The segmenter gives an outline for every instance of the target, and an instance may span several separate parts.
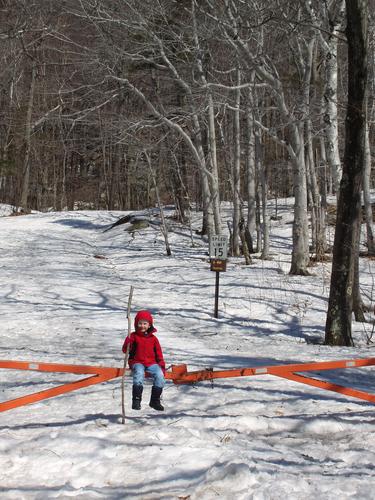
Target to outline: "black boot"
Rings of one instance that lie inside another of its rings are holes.
[[[158,411],[164,411],[164,407],[162,405],[160,401],[160,397],[162,393],[163,389],[158,387],[153,386],[152,388],[151,397],[150,401],[149,406]]]
[[[141,385],[133,385],[132,398],[132,409],[136,410],[140,410],[141,408],[141,402],[142,398],[143,386]]]

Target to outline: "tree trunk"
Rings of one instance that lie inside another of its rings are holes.
[[[363,197],[365,214],[366,226],[367,241],[368,255],[373,256],[375,255],[375,245],[373,227],[373,218],[371,202],[370,191],[371,163],[371,153],[369,139],[369,126],[366,122],[365,147],[365,165],[363,177]]]
[[[359,270],[359,246],[360,242],[361,222],[361,217],[359,217],[357,225],[357,237],[356,256],[354,264],[353,290],[353,311],[356,322],[365,322],[366,320],[364,312],[365,308],[361,295],[360,291]]]
[[[215,234],[221,234],[222,230],[222,226],[220,210],[219,180],[218,171],[216,145],[215,111],[212,92],[209,88],[208,93],[208,133],[209,155],[209,161],[211,168],[210,175],[206,175],[210,193],[209,203],[212,207],[212,212],[214,224]],[[193,26],[193,32],[196,54],[196,62],[199,78],[202,85],[203,86],[207,87],[207,81],[205,75],[203,59],[204,52],[200,45],[195,8],[195,4],[194,0],[191,4],[191,9]],[[209,227],[209,237],[214,233]],[[197,129],[197,124],[195,128]]]
[[[27,110],[26,114],[25,135],[25,148],[23,169],[22,188],[20,202],[21,207],[26,211],[28,210],[29,182],[30,184],[30,158],[31,140],[32,114],[34,102],[34,98],[36,75],[36,64],[37,63],[33,62],[31,70],[31,76],[29,92],[29,96]]]
[[[256,189],[255,166],[255,143],[253,114],[250,104],[250,96],[247,101],[246,112],[246,186],[247,204],[248,208],[247,213],[247,220],[245,232],[248,249],[250,253],[254,253],[254,244],[253,239],[256,229]],[[250,95],[251,90],[249,90]]]
[[[294,162],[294,193],[295,203],[294,207],[293,238],[292,260],[291,265],[290,274],[295,275],[309,275],[307,268],[309,258],[308,235],[307,201],[306,168],[304,156],[303,139],[302,141],[301,133],[295,124],[293,132],[294,140],[294,150],[298,152]]]
[[[262,237],[261,250],[261,258],[265,260],[269,259],[269,236],[270,228],[267,208],[268,190],[268,178],[267,167],[264,161],[264,155],[263,146],[261,140],[261,135],[257,129],[255,133],[255,148],[256,160],[259,183],[260,206],[259,209],[261,212],[262,217],[261,222],[259,220]]]
[[[308,160],[307,162],[308,176],[312,202],[311,211],[314,216],[314,226],[312,223],[312,233],[313,249],[317,261],[323,261],[325,256],[326,246],[326,238],[325,233],[326,229],[325,224],[325,218],[323,197],[320,195],[312,146],[313,139],[312,134],[311,122],[309,119],[306,124],[307,144],[308,153],[307,156]]]
[[[236,89],[236,96],[234,116],[234,149],[233,172],[233,256],[240,256],[240,220],[241,216],[240,211],[241,211],[240,200],[240,156],[241,152],[240,137],[240,99],[241,93],[240,89]],[[240,76],[240,71],[237,67],[237,85],[240,85],[241,81]]]
[[[335,191],[338,192],[342,171],[341,163],[339,154],[338,131],[337,89],[337,77],[338,73],[337,56],[337,47],[338,41],[337,36],[332,36],[328,43],[328,49],[325,56],[326,62],[326,83],[324,95],[326,106],[324,116],[324,120],[326,127],[326,150],[327,158],[333,180]]]
[[[344,163],[337,209],[336,229],[334,243],[330,292],[325,334],[325,343],[331,345],[338,345],[353,346],[351,324],[353,305],[353,296],[355,261],[358,257],[358,242],[359,234],[358,227],[361,205],[361,190],[365,158],[366,106],[367,60],[367,2],[363,0],[346,0],[347,20],[347,26],[346,30],[348,45],[348,105],[346,119],[346,129]]]
[[[220,202],[218,172],[216,148],[216,138],[215,123],[214,104],[213,99],[210,92],[208,100],[208,127],[209,149],[209,155],[211,167],[211,175],[207,178],[209,185],[211,195],[210,199],[210,203],[212,206],[213,216],[216,234],[221,234],[222,230],[221,224]]]
[[[293,241],[292,260],[290,274],[297,275],[309,275],[307,268],[309,261],[309,238],[307,208],[307,185],[306,166],[304,149],[305,143],[304,139],[305,135],[305,124],[309,123],[311,82],[312,71],[315,42],[315,34],[306,45],[305,50],[305,57],[302,57],[302,52],[300,49],[299,67],[301,72],[303,72],[303,94],[301,106],[300,106],[303,119],[292,126],[292,139],[294,154],[294,193],[295,201],[293,231]]]
[[[244,217],[241,217],[239,223],[239,232],[242,246],[242,250],[245,260],[245,264],[248,265],[252,264],[252,260],[249,251],[247,244],[245,230],[245,222],[243,218]]]
[[[156,178],[156,174],[154,169],[152,165],[152,161],[149,154],[145,151],[144,153],[146,157],[154,188],[158,206],[160,211],[161,225],[161,231],[163,235],[165,243],[166,252],[167,256],[172,256],[168,235],[168,230],[164,216],[164,212],[159,193],[159,189]],[[163,157],[162,156],[159,151],[159,158]]]

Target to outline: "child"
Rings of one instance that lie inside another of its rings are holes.
[[[137,410],[141,410],[141,403],[145,371],[151,375],[153,379],[153,384],[149,406],[158,411],[165,411],[160,401],[160,399],[165,382],[165,364],[161,347],[157,337],[153,335],[157,331],[153,324],[153,318],[149,311],[142,310],[137,313],[134,323],[135,331],[125,339],[122,350],[125,353],[129,344],[129,366],[132,370],[133,381],[132,402],[132,409]]]

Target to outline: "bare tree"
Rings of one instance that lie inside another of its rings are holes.
[[[375,241],[373,227],[373,216],[371,199],[370,192],[371,166],[371,154],[369,136],[369,125],[367,122],[366,126],[365,149],[365,165],[363,179],[363,197],[366,225],[367,245],[368,253],[371,257],[375,255]]]
[[[307,206],[306,171],[304,152],[304,137],[303,132],[307,106],[306,98],[310,84],[309,75],[311,71],[311,58],[312,44],[297,40],[297,47],[296,58],[301,74],[300,101],[293,112],[289,109],[282,79],[279,72],[271,59],[263,54],[257,57],[254,49],[243,36],[239,27],[250,29],[249,23],[245,18],[245,14],[241,10],[242,4],[236,0],[224,0],[226,20],[221,24],[228,43],[233,46],[240,56],[255,72],[258,79],[266,84],[279,113],[281,119],[287,132],[288,138],[280,137],[275,127],[267,127],[262,123],[258,123],[262,130],[277,142],[286,147],[294,166],[294,192],[295,202],[293,232],[293,244],[291,270],[290,274],[308,274],[307,266],[309,262]],[[288,21],[288,15],[285,11],[280,14]],[[261,21],[257,19],[258,24],[262,25]],[[237,21],[240,16],[241,22]],[[293,14],[296,15],[295,8]]]
[[[366,223],[366,230],[368,254],[374,256],[375,254],[375,248],[374,225],[370,192],[371,186],[371,173],[372,169],[371,152],[371,145],[370,138],[371,124],[373,124],[375,115],[375,105],[374,101],[375,91],[375,35],[374,16],[370,17],[369,34],[369,57],[368,66],[369,70],[368,79],[368,101],[367,122],[365,142],[365,164],[363,184],[363,199]]]
[[[339,149],[338,108],[338,43],[342,33],[345,16],[345,0],[330,0],[326,2],[313,2],[305,0],[300,0],[304,9],[310,17],[311,21],[316,29],[317,39],[323,54],[325,68],[324,83],[323,117],[324,121],[326,153],[328,163],[333,180],[335,191],[338,192],[342,171]]]
[[[325,343],[332,345],[353,345],[351,326],[353,303],[353,294],[356,260],[358,256],[359,223],[361,203],[361,192],[365,160],[366,104],[367,62],[367,0],[346,0],[346,8],[347,26],[346,31],[348,46],[348,104],[346,120],[346,130],[344,162],[338,203],[329,301],[326,325]]]
[[[245,231],[246,238],[248,249],[250,253],[254,253],[254,237],[256,229],[256,192],[255,141],[254,120],[252,108],[252,90],[250,87],[247,91],[247,96],[245,106],[246,117],[245,134],[245,154],[246,190],[246,199],[248,207],[247,214],[247,221]],[[255,76],[252,72],[252,81],[254,81]]]

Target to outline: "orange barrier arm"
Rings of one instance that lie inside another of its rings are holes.
[[[222,370],[215,371],[210,369],[188,372],[186,365],[182,365],[172,366],[172,372],[169,378],[173,379],[175,383],[181,384],[186,383],[190,383],[219,378],[226,378],[269,374],[279,376],[296,372],[315,371],[362,367],[375,365],[375,358],[366,358],[368,359],[347,360],[311,363],[293,364],[264,366],[249,368],[245,368]]]
[[[107,381],[122,375],[123,369],[94,366],[59,364],[0,360],[0,368],[20,370],[26,370],[47,372],[60,373],[89,374],[92,376],[75,381],[21,397],[0,403],[0,412],[5,411],[36,402],[79,389]]]
[[[309,377],[305,375],[301,375],[295,372],[317,371],[341,369],[371,366],[375,365],[375,358],[368,358],[366,359],[349,360],[295,364],[266,366],[215,371],[211,369],[191,372],[188,372],[186,365],[173,366],[171,377],[176,384],[192,383],[207,380],[222,378],[262,375],[269,374],[297,382],[342,394],[375,403],[375,395],[365,392]]]
[[[122,375],[123,369],[119,368],[103,367],[99,366],[79,365],[48,363],[30,362],[7,360],[0,360],[0,368],[37,371],[62,373],[62,372],[78,374],[92,374],[111,375],[112,378]]]
[[[375,403],[375,394],[371,394],[361,391],[325,381],[293,373],[288,374],[278,375],[279,377],[287,379],[309,385],[323,389],[335,392],[374,403]]]
[[[345,387],[299,374],[298,372],[319,371],[371,366],[375,365],[375,358],[324,362],[265,366],[224,370],[216,370],[210,369],[188,372],[186,365],[172,365],[172,371],[166,373],[166,379],[172,380],[176,384],[183,384],[223,378],[262,375],[272,375],[343,394],[375,403],[375,395],[354,389]],[[6,360],[0,360],[0,368],[20,370],[27,370],[60,373],[87,374],[92,376],[42,391],[0,403],[0,412],[29,404],[116,378],[122,376],[124,368],[47,363],[42,363]]]
[[[22,406],[40,401],[49,398],[92,385],[103,382],[108,380],[108,378],[101,376],[95,375],[84,379],[67,384],[62,385],[49,389],[7,401],[0,404],[0,412],[16,408]]]

